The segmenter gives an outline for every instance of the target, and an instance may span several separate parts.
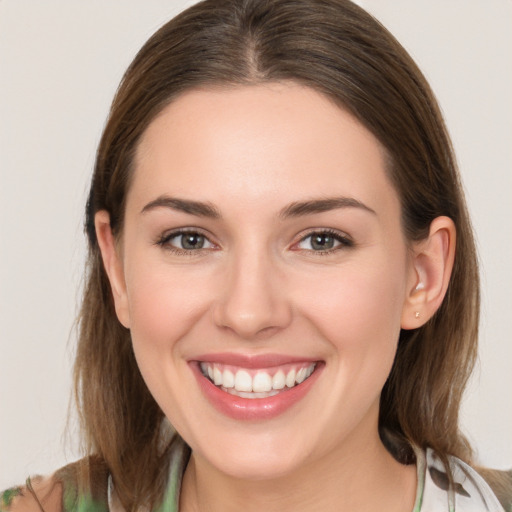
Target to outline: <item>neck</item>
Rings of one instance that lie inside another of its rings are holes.
[[[289,510],[296,512],[316,510],[331,511],[378,511],[409,512],[413,509],[416,490],[416,470],[414,466],[402,466],[390,455],[382,443],[376,427],[370,436],[358,432],[351,439],[319,460],[308,461],[292,473],[271,479],[250,480],[237,478],[218,471],[204,459],[193,453],[184,476],[180,504],[180,512],[227,512],[243,510],[249,512],[257,511],[278,512]]]

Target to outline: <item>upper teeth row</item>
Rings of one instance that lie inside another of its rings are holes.
[[[290,388],[297,384],[302,383],[305,379],[311,375],[315,367],[315,363],[297,370],[293,368],[286,373],[282,370],[278,370],[273,376],[264,371],[260,370],[252,377],[248,371],[240,369],[235,373],[227,369],[221,370],[216,366],[205,363],[201,363],[202,372],[210,378],[215,385],[227,388],[233,388],[238,391],[247,392],[267,392],[273,390],[280,390],[286,387]]]

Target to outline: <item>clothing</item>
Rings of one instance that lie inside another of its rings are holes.
[[[454,457],[449,457],[449,462],[453,476],[454,484],[450,487],[445,465],[433,450],[427,448],[426,452],[416,450],[418,482],[415,507],[412,512],[482,512],[486,511],[501,512],[505,510],[485,480],[473,469],[462,461]],[[507,512],[512,512],[512,507]]]
[[[446,468],[440,458],[430,448],[425,451],[416,449],[418,483],[415,504],[412,512],[501,512],[505,510],[486,482],[476,471],[460,460],[454,457],[448,458],[455,485],[450,486]],[[62,512],[115,512],[118,507],[112,502],[111,481],[107,471],[98,466],[91,479],[92,495],[78,495],[76,484],[76,469],[78,462],[60,470],[55,474],[62,480],[64,491],[62,502]],[[190,455],[190,451],[183,441],[176,441],[171,452],[169,478],[163,502],[154,512],[178,512],[180,490],[182,477]],[[29,491],[25,488],[17,487],[0,494],[0,512],[9,512],[15,504],[15,500],[23,500]],[[512,512],[512,498],[511,505],[507,505],[507,512]],[[48,510],[45,512],[61,512]]]

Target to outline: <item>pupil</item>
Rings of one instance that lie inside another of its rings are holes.
[[[334,243],[334,239],[332,236],[328,235],[320,234],[318,234],[312,237],[312,245],[313,249],[330,249],[333,247]]]
[[[182,236],[182,245],[184,249],[201,249],[204,245],[204,238],[202,235],[194,234],[187,234]]]

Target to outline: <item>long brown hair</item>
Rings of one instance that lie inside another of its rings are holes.
[[[122,502],[127,510],[158,501],[165,478],[169,434],[163,414],[149,392],[139,372],[132,349],[129,331],[117,321],[108,279],[102,265],[94,227],[94,214],[103,208],[109,212],[114,235],[122,234],[125,200],[133,171],[133,156],[142,134],[157,114],[183,91],[202,86],[255,84],[272,81],[293,81],[320,91],[352,113],[385,146],[389,158],[388,173],[401,199],[403,228],[408,240],[419,240],[426,236],[432,219],[444,215],[454,220],[457,231],[457,254],[449,288],[443,304],[433,318],[420,329],[401,332],[396,359],[381,396],[380,427],[396,457],[407,462],[411,458],[410,443],[435,449],[441,456],[454,455],[471,462],[471,449],[458,429],[459,402],[476,357],[479,303],[479,281],[473,235],[449,138],[437,103],[426,81],[408,54],[381,24],[349,0],[207,0],[187,9],[156,32],[138,53],[120,84],[99,146],[86,214],[86,229],[89,241],[89,257],[80,322],[79,342],[75,371],[75,388],[88,450],[106,462]]]

